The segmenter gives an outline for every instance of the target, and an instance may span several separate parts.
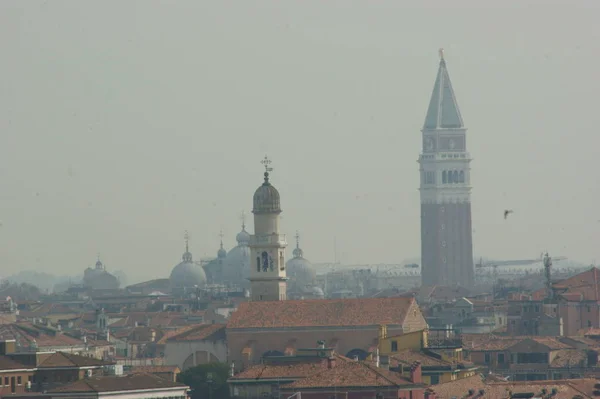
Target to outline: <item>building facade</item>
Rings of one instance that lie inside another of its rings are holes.
[[[253,198],[254,232],[250,239],[251,267],[250,277],[251,287],[251,300],[256,301],[273,301],[286,300],[287,282],[285,263],[285,249],[287,245],[286,238],[279,230],[281,209],[279,192],[269,181],[270,162],[267,157],[261,162],[265,165],[264,182],[255,192]]]
[[[458,106],[450,80],[442,51],[437,76],[422,133],[423,145],[421,154],[419,158],[420,170],[422,285],[428,286],[439,285],[460,285],[470,287],[474,282],[474,274],[472,248],[470,165],[471,158],[466,146],[466,130]]]

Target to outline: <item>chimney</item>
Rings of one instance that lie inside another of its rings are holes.
[[[317,348],[320,349],[325,349],[325,341],[321,340],[320,340],[318,341],[317,342]]]
[[[377,348],[375,352],[375,366],[379,368],[380,366],[380,362],[379,349]]]
[[[418,384],[422,383],[422,372],[421,363],[417,361],[412,366],[410,370],[410,379],[412,383]]]
[[[235,364],[233,361],[230,366],[230,369],[229,376],[232,377],[235,375]]]
[[[436,396],[434,391],[430,389],[426,389],[424,393],[424,398],[427,399],[436,399]]]
[[[332,356],[327,359],[327,368],[330,369],[334,368],[336,365],[336,358]]]
[[[354,355],[353,358],[354,361],[358,362],[359,361],[359,357],[356,355]]]
[[[378,338],[381,339],[379,340],[387,338],[387,326],[385,325],[380,325],[379,328],[379,334]]]

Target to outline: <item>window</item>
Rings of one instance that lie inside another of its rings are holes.
[[[498,353],[497,356],[497,361],[499,364],[503,364],[505,361],[505,357],[504,353]]]
[[[484,362],[487,364],[489,364],[491,359],[490,360],[490,355],[489,353],[485,353],[484,358]]]
[[[592,327],[592,322],[589,320],[587,321],[588,327]]]
[[[7,386],[9,385],[9,377],[4,377],[4,385]]]
[[[22,378],[23,377],[19,376],[17,378],[17,383],[18,385],[22,385]]]
[[[535,305],[535,312],[538,313],[540,312],[540,307],[539,305]]]
[[[447,183],[447,171],[444,170],[442,173],[442,183],[445,184]]]
[[[430,384],[433,385],[435,384],[439,384],[440,380],[439,375],[431,375],[430,378]]]
[[[452,171],[448,171],[447,182],[451,184],[452,182],[453,184],[453,176]]]
[[[396,341],[392,341],[391,344],[391,351],[393,352],[397,352],[398,350],[398,342]]]
[[[453,176],[452,178],[454,183],[458,183],[459,182],[459,178],[458,171],[454,170],[456,171],[453,171]]]
[[[461,183],[465,183],[465,175],[464,171],[460,171],[459,174],[459,182]]]
[[[257,272],[260,272],[261,270],[261,264],[260,257],[258,257],[256,258],[257,262]]]
[[[588,304],[586,307],[587,308],[587,312],[591,312],[591,308]]]

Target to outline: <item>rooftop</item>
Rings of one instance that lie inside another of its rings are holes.
[[[395,297],[391,298],[328,299],[324,300],[296,300],[265,302],[243,302],[231,316],[227,325],[227,329],[244,328],[261,328],[331,326],[372,326],[384,324],[389,325],[399,325],[403,324],[410,308],[414,305],[414,311],[419,312],[418,307],[414,298]]]
[[[145,390],[172,388],[176,388],[187,389],[186,385],[168,380],[151,374],[129,374],[122,376],[94,377],[80,380],[68,385],[59,387],[49,391],[49,393],[80,393],[103,392],[128,391]]]

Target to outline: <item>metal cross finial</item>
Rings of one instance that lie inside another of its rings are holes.
[[[271,164],[271,161],[266,155],[265,158],[260,162],[264,165],[266,173],[267,172],[269,172],[273,170],[269,165]]]
[[[186,229],[184,233],[184,237],[186,248],[186,252],[188,252],[189,246],[189,234],[187,230]]]
[[[444,49],[442,48],[439,49],[439,54],[440,60],[444,60]]]
[[[245,230],[245,220],[246,218],[245,211],[242,211],[241,214],[240,218],[242,222],[242,230]]]

